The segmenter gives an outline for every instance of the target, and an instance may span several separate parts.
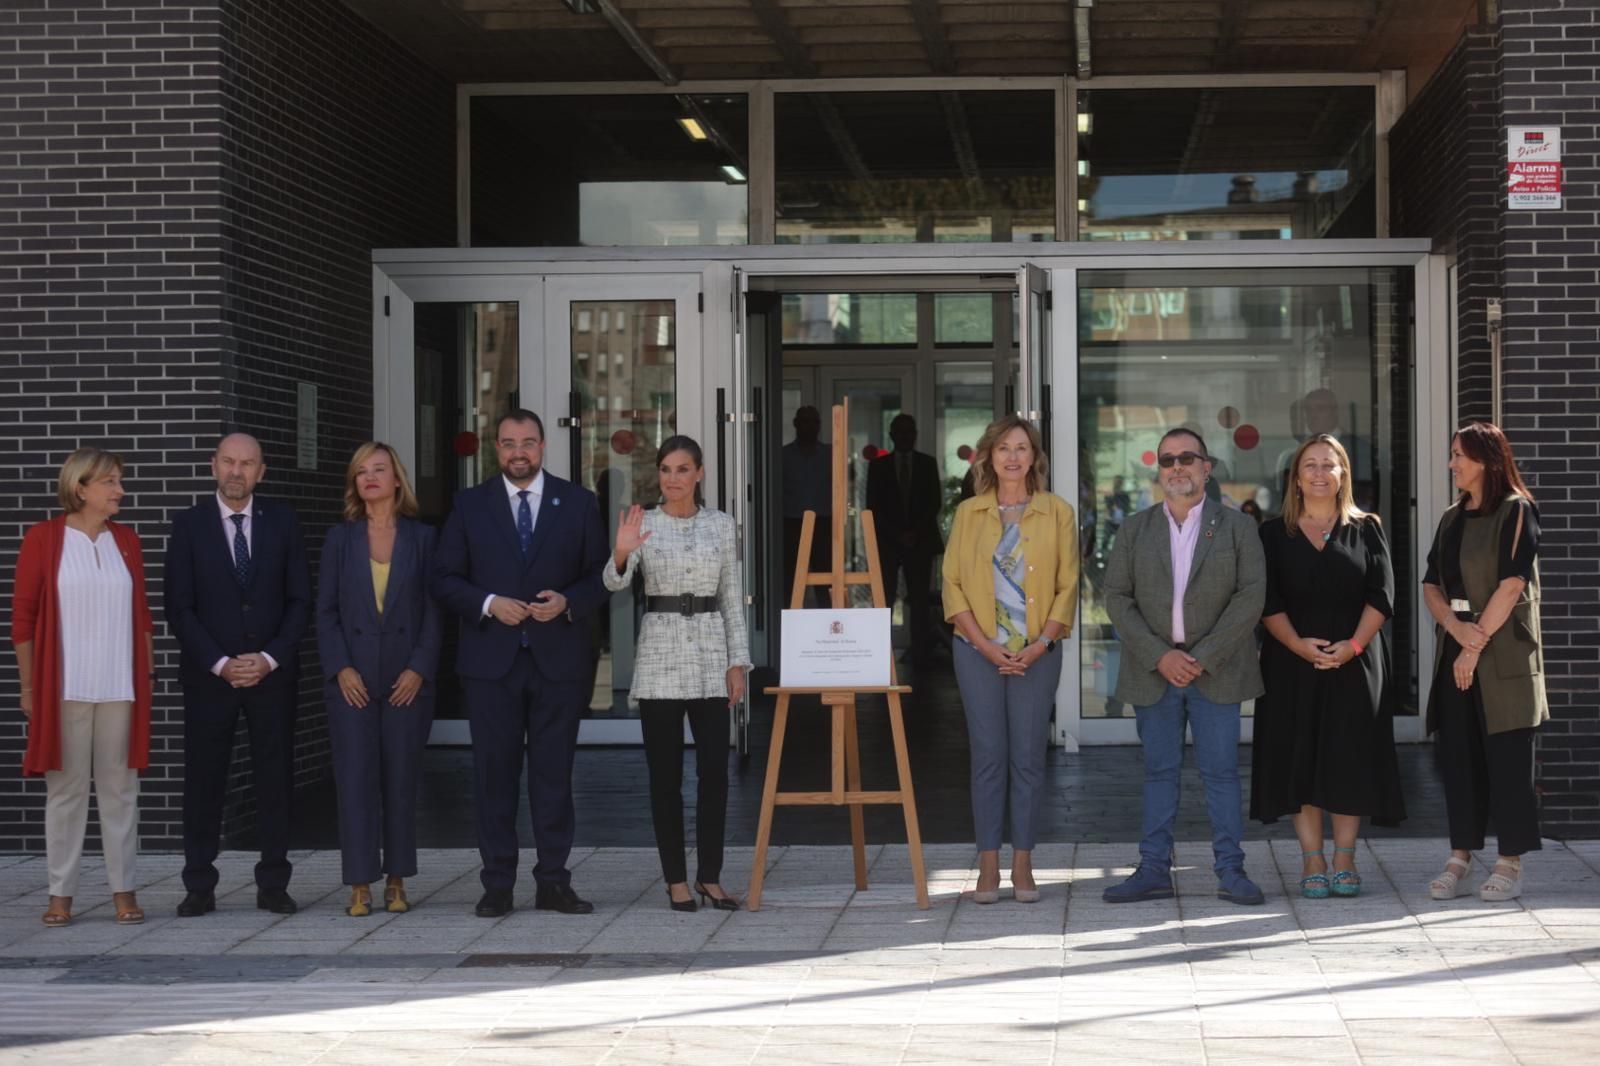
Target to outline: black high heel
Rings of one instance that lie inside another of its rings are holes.
[[[692,896],[689,899],[680,901],[673,898],[670,885],[666,890],[669,901],[669,905],[672,910],[676,912],[687,913],[693,913],[697,911],[697,905]]]
[[[737,911],[741,909],[738,901],[729,896],[717,897],[711,896],[702,882],[696,881],[693,886],[694,890],[699,894],[704,905],[716,910],[727,911]]]

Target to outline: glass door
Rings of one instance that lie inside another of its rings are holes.
[[[528,363],[537,346],[535,339],[540,313],[537,299],[538,279],[400,278],[388,283],[380,295],[375,321],[380,346],[376,369],[374,436],[393,445],[410,474],[422,521],[442,527],[458,492],[496,474],[498,468],[492,434],[500,412],[532,403],[541,383]],[[457,627],[446,624],[437,677],[437,703],[431,743],[467,743],[467,718],[454,670]]]
[[[550,438],[546,464],[553,473],[583,485],[597,495],[608,547],[612,541],[619,512],[636,503],[649,508],[659,501],[655,463],[657,448],[669,437],[681,431],[697,438],[711,464],[715,440],[707,436],[699,371],[700,335],[700,276],[571,275],[547,278],[544,289],[545,350],[544,379],[550,410],[544,412]],[[640,586],[612,594],[604,611],[592,621],[595,652],[593,693],[579,739],[586,743],[639,743],[638,708],[627,698],[633,679],[634,655],[643,609]],[[692,376],[680,381],[680,354],[692,354]],[[707,491],[714,491],[715,471],[708,470]]]

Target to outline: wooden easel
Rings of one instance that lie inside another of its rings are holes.
[[[868,889],[864,834],[864,804],[899,804],[903,809],[918,906],[924,910],[930,906],[900,698],[912,689],[898,683],[891,654],[889,686],[852,688],[768,687],[764,691],[777,697],[747,908],[753,912],[760,909],[773,814],[776,806],[849,806],[856,890]],[[808,570],[817,515],[812,510],[804,513],[790,607],[801,610],[808,586],[828,585],[833,609],[847,607],[847,586],[870,585],[874,607],[887,607],[872,513],[861,511],[867,572],[845,571],[847,406],[832,407],[831,495],[831,567],[829,572],[813,574]],[[777,787],[791,696],[817,694],[832,713],[832,763],[830,792],[779,792]],[[899,789],[891,791],[862,791],[855,699],[868,693],[886,696],[896,758]]]

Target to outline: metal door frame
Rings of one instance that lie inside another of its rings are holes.
[[[547,337],[542,285],[548,280],[590,275],[698,275],[705,308],[722,320],[703,328],[699,353],[678,350],[680,396],[688,399],[698,380],[698,415],[688,418],[680,400],[679,429],[707,442],[717,439],[711,399],[719,388],[735,400],[722,415],[724,422],[743,422],[754,416],[741,392],[748,375],[735,358],[743,325],[743,292],[753,277],[852,276],[1014,274],[1029,263],[1049,273],[1049,289],[1063,294],[1049,320],[1055,419],[1048,449],[1057,459],[1058,484],[1076,485],[1079,459],[1074,445],[1078,391],[1076,331],[1079,270],[1304,269],[1318,267],[1400,267],[1414,270],[1412,454],[1414,458],[1412,572],[1421,574],[1426,548],[1421,542],[1450,502],[1449,484],[1443,476],[1455,383],[1449,359],[1445,267],[1425,240],[1279,241],[1265,247],[1222,241],[1153,243],[1145,245],[1051,242],[1004,244],[518,249],[403,249],[374,251],[374,399],[376,432],[408,449],[414,433],[413,340],[409,300],[519,300],[530,313],[520,315],[522,381],[546,381],[536,354]],[[1067,746],[1133,742],[1132,720],[1085,719],[1081,715],[1080,662],[1075,629],[1062,674],[1056,742]],[[1413,619],[1420,701],[1426,702],[1435,634],[1421,612]],[[708,455],[707,484],[716,484],[716,464],[727,463],[734,487],[746,484],[736,445],[730,457]],[[1397,740],[1422,740],[1422,720],[1408,717],[1396,721]],[[749,511],[735,490],[729,508],[744,529]],[[524,392],[527,405],[549,408],[549,396]]]

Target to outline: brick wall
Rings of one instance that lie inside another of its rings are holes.
[[[1597,187],[1597,126],[1600,122],[1600,5],[1593,0],[1500,0],[1502,125],[1557,125],[1563,130],[1564,204],[1560,211],[1501,211],[1504,278],[1503,422],[1540,507],[1544,533],[1541,555],[1547,682],[1553,717],[1539,743],[1540,779],[1549,836],[1600,836],[1600,524],[1600,494],[1595,490],[1594,457],[1600,446],[1600,193]],[[1503,174],[1508,139],[1503,128],[1497,131],[1498,166]]]
[[[1501,295],[1499,227],[1503,165],[1496,148],[1499,108],[1499,44],[1495,31],[1469,30],[1408,108],[1391,133],[1391,233],[1397,237],[1431,237],[1438,252],[1453,254],[1457,268],[1457,405],[1462,418],[1487,418],[1491,415],[1490,350],[1485,300]]]
[[[343,461],[370,426],[370,249],[375,246],[453,244],[453,88],[339,4],[308,0],[190,3],[166,0],[8,0],[0,9],[0,442],[0,625],[9,631],[10,584],[22,531],[52,511],[59,458],[81,443],[105,444],[124,453],[131,496],[124,513],[144,539],[155,591],[169,514],[210,489],[206,460],[218,434],[236,425],[262,437],[271,471],[263,489],[291,499],[302,510],[314,549],[335,513]],[[142,785],[142,845],[155,851],[180,845],[181,711],[174,682],[176,648],[160,626],[153,764]],[[0,850],[41,851],[42,784],[0,769]],[[321,432],[316,470],[295,470],[294,387],[302,379],[319,386]],[[303,782],[325,773],[325,739],[314,682],[302,702],[299,773]],[[0,716],[0,767],[16,768],[24,742],[22,723],[9,712]],[[16,707],[17,681],[13,657],[0,655],[0,707]],[[241,779],[232,796],[229,831],[249,828],[249,789]]]
[[[311,548],[314,576],[324,531],[341,516],[345,464],[357,445],[370,438],[372,423],[371,250],[375,247],[454,245],[455,90],[342,4],[319,0],[227,0],[222,5],[222,257],[224,288],[224,403],[231,420],[263,441],[270,469],[260,491],[295,505]],[[313,638],[302,650],[302,710],[297,733],[297,786],[323,778],[330,758]],[[319,429],[314,470],[297,466],[297,390],[301,382],[315,386]],[[247,763],[236,757],[230,825],[248,825],[250,809]]]

